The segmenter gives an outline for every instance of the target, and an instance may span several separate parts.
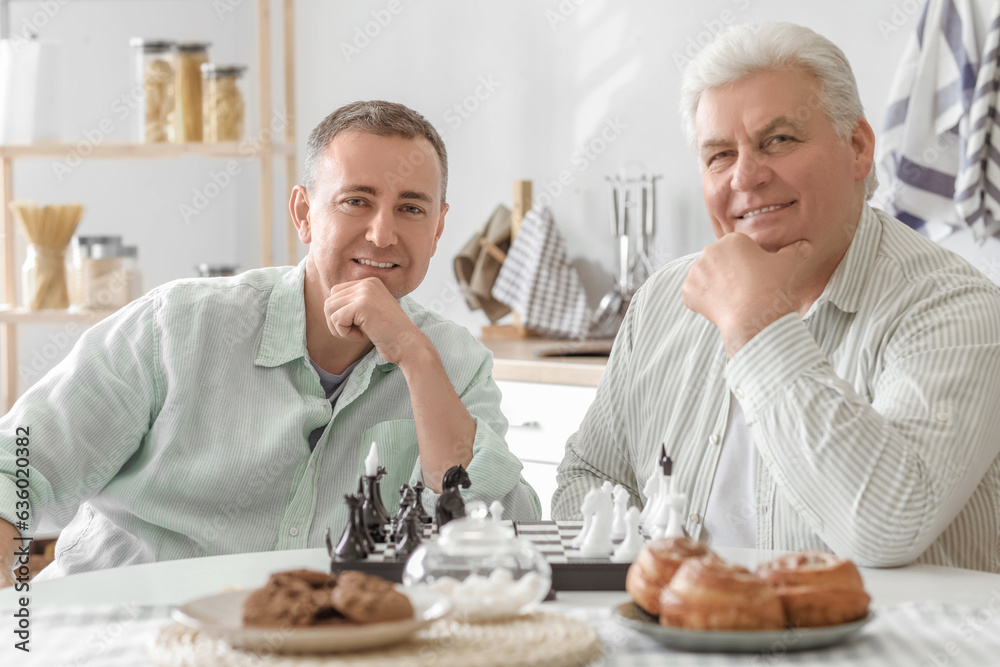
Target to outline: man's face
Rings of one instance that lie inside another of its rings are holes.
[[[412,139],[380,136],[352,130],[336,136],[329,144],[317,169],[313,188],[308,194],[309,205],[305,223],[300,230],[300,237],[309,247],[310,262],[317,271],[320,284],[325,291],[338,284],[370,277],[377,277],[397,299],[413,291],[424,277],[442,231],[448,206],[441,201],[442,183],[437,155],[429,141],[422,137]]]
[[[846,142],[837,137],[831,120],[817,104],[818,85],[811,74],[796,70],[753,73],[728,86],[708,89],[701,95],[695,119],[704,198],[717,238],[732,232],[745,233],[770,253],[800,240],[808,240],[823,257],[839,261],[851,241],[864,198],[864,181],[873,160],[873,142],[867,122],[861,120],[852,137]]]

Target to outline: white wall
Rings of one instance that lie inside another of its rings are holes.
[[[424,113],[444,136],[450,153],[449,222],[418,299],[476,331],[487,319],[480,313],[470,313],[455,293],[451,258],[499,202],[509,203],[513,179],[533,179],[536,197],[547,190],[553,194],[552,208],[594,303],[610,286],[613,261],[609,238],[605,176],[626,168],[660,174],[657,250],[661,262],[698,250],[712,239],[701,201],[698,173],[679,126],[677,103],[681,63],[724,25],[755,20],[789,20],[812,27],[840,45],[854,65],[866,111],[876,129],[880,128],[892,78],[902,49],[917,20],[913,2],[878,0],[807,2],[800,0],[705,0],[695,3],[648,0],[439,0],[419,3],[412,0],[296,1],[297,129],[300,154],[309,130],[334,108],[357,99],[381,98],[402,102]],[[176,207],[206,183],[218,163],[195,160],[179,163],[84,163],[67,183],[54,183],[44,163],[16,169],[16,194],[42,200],[81,199],[89,208],[80,232],[119,231],[140,247],[143,267],[151,285],[188,274],[198,261],[234,261],[246,267],[257,265],[255,171],[251,168],[194,223],[180,222]],[[77,137],[108,113],[109,102],[127,88],[127,37],[143,35],[214,41],[213,58],[255,64],[256,3],[249,0],[221,0],[237,8],[220,19],[211,0],[72,1],[42,33],[65,42],[73,57],[65,80],[71,136]],[[978,265],[1000,281],[1000,242],[986,248],[966,247]],[[47,341],[45,328],[32,327],[33,341],[22,335],[22,365],[39,360],[29,356]],[[13,3],[14,29],[35,3]],[[573,182],[559,194],[554,185],[564,170]],[[618,134],[609,143],[595,140],[611,124],[605,138]],[[108,139],[125,140],[123,131]],[[285,256],[280,242],[275,256]]]

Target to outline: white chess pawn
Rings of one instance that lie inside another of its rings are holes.
[[[628,509],[626,516],[626,522],[627,526],[625,538],[613,553],[612,560],[618,562],[633,562],[643,547],[645,542],[639,530],[640,513],[637,507],[632,507]]]
[[[611,537],[613,506],[610,494],[599,490],[594,493],[589,493],[585,499],[583,507],[585,515],[589,513],[593,518],[579,549],[580,555],[588,557],[606,557],[611,555],[614,549]]]
[[[687,494],[679,493],[677,494],[672,494],[668,501],[670,509],[670,516],[669,521],[663,533],[663,537],[683,537],[687,535],[683,526],[683,517],[685,516],[687,504]]]
[[[658,511],[661,498],[658,492],[660,474],[654,473],[648,478],[643,491],[646,497],[646,501],[640,516],[640,524],[647,534],[651,535],[654,528],[653,523],[653,519]]]
[[[611,540],[622,540],[626,535],[627,526],[626,521],[626,513],[628,509],[628,503],[629,495],[626,489],[619,484],[614,486],[613,495],[614,512],[611,533]]]
[[[504,509],[504,507],[499,500],[492,502],[489,508],[490,514],[493,521],[498,523],[502,520],[502,516]]]
[[[571,545],[574,548],[579,549],[583,543],[589,530],[594,513],[587,511],[590,506],[592,496],[600,492],[596,489],[590,489],[587,493],[581,507],[581,511],[583,515],[583,524],[581,529],[577,536],[572,540]]]

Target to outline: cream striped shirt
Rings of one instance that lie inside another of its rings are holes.
[[[554,518],[576,517],[586,489],[605,480],[623,484],[641,506],[643,482],[655,471],[661,441],[674,460],[673,474],[690,501],[686,527],[695,536],[700,532],[728,418],[730,390],[740,402],[759,457],[754,516],[757,547],[777,550],[826,549],[869,566],[892,566],[917,561],[1000,572],[1000,291],[963,259],[935,245],[886,214],[865,206],[852,244],[821,297],[804,320],[791,313],[770,324],[728,361],[716,326],[684,307],[680,290],[694,256],[675,261],[650,278],[632,302],[592,404],[578,432],[568,440],[552,505]]]
[[[0,517],[15,523],[16,487],[15,428],[30,428],[30,526],[21,532],[32,534],[43,516],[62,530],[55,563],[64,574],[146,562],[230,553],[320,547],[329,528],[335,541],[346,524],[345,494],[355,492],[372,441],[388,474],[382,481],[383,499],[390,512],[397,507],[400,484],[420,479],[417,436],[404,373],[373,349],[356,364],[333,408],[306,356],[303,265],[253,270],[232,278],[176,281],[160,287],[87,331],[67,358],[28,391],[0,421]],[[522,465],[504,443],[507,422],[500,411],[500,392],[492,377],[492,355],[465,329],[403,298],[400,305],[435,345],[450,380],[477,425],[467,498],[502,501],[508,517],[537,520],[541,508],[535,493],[520,476]],[[307,438],[318,427],[326,427],[313,450]]]

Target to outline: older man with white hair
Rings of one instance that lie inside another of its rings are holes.
[[[865,118],[851,67],[840,48],[809,29],[785,22],[731,27],[703,51],[685,70],[681,104],[685,127],[700,166],[704,199],[717,240],[698,254],[675,261],[656,273],[635,296],[619,334],[595,400],[578,432],[568,442],[552,507],[555,518],[574,517],[587,488],[606,479],[624,485],[640,504],[645,481],[656,472],[661,442],[672,457],[675,487],[689,495],[686,530],[712,544],[786,550],[821,548],[870,566],[891,566],[918,561],[1000,572],[1000,327],[1000,292],[968,263],[866,203],[876,187],[873,170],[874,134]]]

